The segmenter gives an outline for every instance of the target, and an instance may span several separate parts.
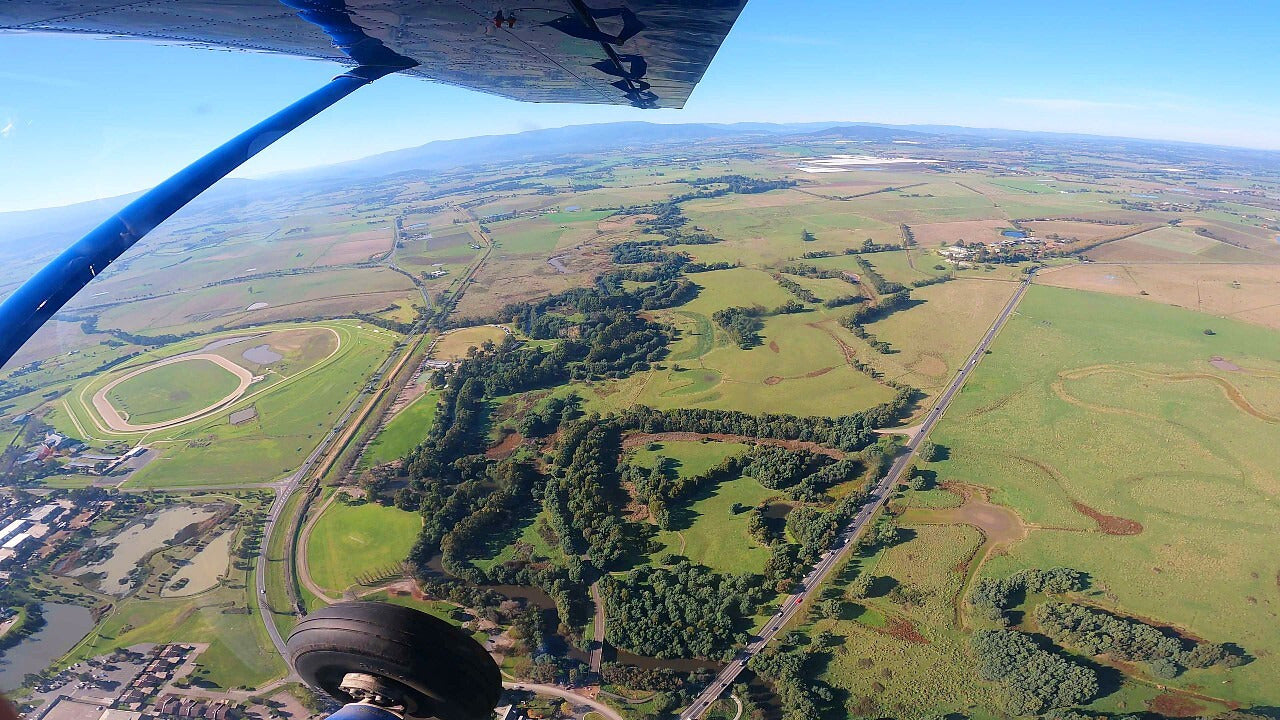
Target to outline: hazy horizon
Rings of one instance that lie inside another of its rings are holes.
[[[1210,13],[1193,3],[1077,3],[1070,7],[1013,5],[999,2],[960,6],[945,3],[869,9],[829,0],[808,3],[803,14],[781,0],[751,0],[683,110],[640,110],[626,106],[530,104],[406,77],[390,76],[347,98],[245,165],[237,175],[251,177],[341,162],[444,139],[623,120],[657,122],[810,122],[834,117],[896,125],[935,124],[1114,136],[1280,150],[1280,99],[1264,92],[1280,53],[1268,34],[1280,18],[1279,6],[1222,5]],[[0,161],[0,210],[56,206],[151,187],[212,148],[329,80],[337,65],[262,53],[215,52],[186,46],[19,32],[0,37]]]

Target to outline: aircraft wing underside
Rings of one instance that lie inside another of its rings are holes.
[[[0,4],[0,31],[67,32],[280,53],[351,64],[403,67],[403,73],[525,101],[637,105],[641,107],[681,107],[702,76],[747,0],[368,0],[157,0],[126,2],[119,0],[9,0]]]

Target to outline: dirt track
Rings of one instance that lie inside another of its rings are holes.
[[[1066,380],[1077,380],[1100,374],[1113,373],[1126,374],[1141,378],[1166,382],[1186,382],[1200,380],[1207,381],[1217,385],[1224,395],[1238,410],[1265,422],[1280,422],[1280,416],[1271,415],[1258,409],[1245,398],[1243,392],[1233,384],[1220,376],[1208,373],[1161,373],[1114,365],[1098,365],[1060,373],[1060,377]],[[1060,387],[1062,383],[1055,383],[1054,388],[1055,392],[1066,401],[1106,412],[1135,414],[1144,417],[1150,417],[1121,408],[1105,408],[1089,405],[1072,397],[1064,397],[1065,389]],[[1249,373],[1247,369],[1241,368],[1235,372]],[[1264,371],[1263,376],[1270,375]]]
[[[111,430],[119,432],[133,432],[157,430],[180,424],[213,412],[238,400],[253,381],[253,375],[246,369],[219,355],[200,353],[169,358],[137,369],[109,383],[94,394],[93,399],[94,409]],[[236,375],[239,381],[237,388],[229,394],[215,403],[185,416],[162,422],[139,425],[130,424],[107,399],[107,393],[120,383],[158,367],[198,359],[207,360]]]

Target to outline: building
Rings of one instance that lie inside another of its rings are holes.
[[[0,529],[0,546],[9,539],[21,531],[28,521],[24,519],[19,519],[11,522],[2,529]]]
[[[49,503],[31,511],[27,516],[27,520],[35,523],[39,523],[43,522],[47,523],[57,519],[64,511],[63,507],[56,503]]]
[[[75,459],[68,462],[65,466],[67,470],[81,474],[92,475],[101,475],[110,462],[105,460]]]
[[[2,545],[0,545],[0,549],[11,549],[16,552],[20,552],[22,546],[30,540],[31,536],[29,532],[22,532],[13,536]]]

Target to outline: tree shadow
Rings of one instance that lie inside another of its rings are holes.
[[[853,602],[842,602],[839,610],[838,619],[844,621],[856,621],[868,611],[865,606],[861,604]]]
[[[895,578],[885,575],[874,577],[866,596],[869,598],[876,598],[885,596],[892,590],[900,584]]]

